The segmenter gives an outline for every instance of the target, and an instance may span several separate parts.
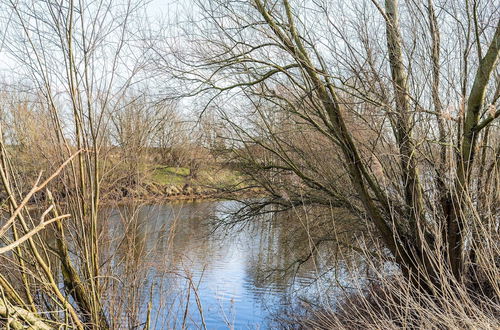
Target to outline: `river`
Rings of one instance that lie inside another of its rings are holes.
[[[215,230],[217,221],[225,216],[227,210],[237,208],[238,204],[228,201],[202,201],[192,202],[137,206],[127,205],[103,210],[109,220],[101,238],[107,248],[102,251],[104,263],[116,273],[120,274],[119,278],[105,278],[104,283],[108,293],[110,315],[121,315],[112,322],[126,329],[136,328],[141,330],[148,321],[152,329],[206,328],[211,329],[264,329],[276,327],[276,320],[292,310],[296,303],[307,301],[324,303],[338,292],[340,283],[348,284],[344,269],[346,264],[332,261],[331,250],[319,250],[314,257],[303,261],[312,249],[307,237],[307,226],[291,217],[284,219],[268,216],[232,226],[226,226]]]

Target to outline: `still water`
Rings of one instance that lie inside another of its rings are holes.
[[[235,202],[221,201],[178,203],[157,205],[123,206],[106,210],[110,225],[101,238],[109,242],[104,258],[109,266],[119,270],[121,278],[115,281],[109,280],[110,315],[115,313],[110,309],[123,310],[121,319],[114,322],[124,329],[136,328],[141,330],[147,321],[149,304],[149,322],[152,329],[204,329],[264,329],[276,327],[275,319],[292,304],[298,301],[309,301],[320,302],[330,298],[338,289],[337,284],[343,281],[342,268],[332,266],[328,258],[311,258],[304,262],[304,256],[308,255],[307,237],[303,235],[303,227],[292,225],[292,219],[279,220],[269,217],[215,230],[217,219],[222,219],[228,210],[238,207]],[[336,281],[329,280],[334,271]]]

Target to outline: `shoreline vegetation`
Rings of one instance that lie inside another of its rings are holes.
[[[226,168],[222,165],[211,164],[209,168],[203,169],[200,175],[195,178],[191,177],[189,168],[183,167],[156,166],[146,174],[140,174],[144,178],[138,183],[130,183],[126,185],[115,185],[101,192],[100,204],[126,204],[132,202],[148,203],[172,201],[220,200],[227,199],[243,199],[266,196],[267,192],[237,171]],[[42,191],[33,195],[28,202],[29,206],[36,205],[46,198],[46,194]],[[63,196],[58,202],[65,203]],[[57,196],[57,191],[51,193]]]
[[[166,200],[171,201],[211,199],[223,199],[235,197],[243,197],[241,198],[260,196],[265,194],[264,190],[252,185],[243,175],[234,170],[227,169],[222,166],[214,167],[213,164],[210,168],[202,170],[200,175],[195,178],[190,177],[190,169],[183,167],[176,167],[160,166],[155,168],[150,176],[150,180],[126,187],[118,187],[103,196],[104,201],[113,201],[113,200],[126,202],[127,200],[154,201]]]

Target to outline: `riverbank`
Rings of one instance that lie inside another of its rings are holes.
[[[149,203],[153,202],[176,201],[211,200],[238,199],[243,199],[262,196],[264,195],[264,190],[253,187],[236,188],[232,187],[219,188],[185,184],[183,187],[170,184],[164,185],[152,184],[148,183],[143,185],[132,187],[119,187],[114,191],[104,195],[100,201],[104,203],[115,202],[121,203],[138,202],[145,202]]]
[[[237,171],[221,167],[204,168],[194,177],[188,168],[179,167],[156,166],[141,182],[133,182],[136,180],[119,179],[111,183],[105,183],[101,185],[100,204],[123,204],[132,202],[153,203],[180,201],[211,200],[242,199],[261,197],[265,195],[264,191],[256,186]],[[42,190],[33,195],[27,204],[34,206],[41,202],[46,200],[46,193]],[[64,204],[67,197],[66,192],[55,187],[51,191],[57,199],[59,204]],[[2,201],[7,199],[6,194],[0,194]],[[26,196],[28,190],[21,194]]]
[[[240,173],[234,170],[220,167],[216,168],[207,168],[202,170],[194,177],[188,168],[176,167],[158,166],[153,170],[148,178],[139,183],[117,185],[101,195],[104,201],[118,201],[123,202],[136,201],[151,202],[172,201],[195,200],[214,200],[238,198],[249,198],[263,195],[264,191],[255,186]]]

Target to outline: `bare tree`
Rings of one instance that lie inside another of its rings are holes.
[[[151,168],[152,163],[154,167],[155,156],[160,155],[164,157],[167,152],[166,147],[173,139],[177,131],[174,130],[176,117],[176,109],[174,104],[169,102],[151,102],[146,94],[136,96],[131,96],[125,97],[122,101],[123,105],[110,114],[112,125],[110,132],[112,143],[117,145],[116,155],[118,159],[119,164],[115,165],[126,169],[117,172],[123,177],[117,179],[125,185],[139,185],[147,178]]]
[[[254,169],[252,173],[269,173],[263,178],[254,177],[273,197],[270,202],[284,209],[303,203],[328,204],[349,209],[362,222],[372,224],[404,275],[423,290],[431,292],[440,286],[439,279],[450,273],[452,282],[461,284],[480,260],[477,253],[489,248],[488,263],[495,263],[499,246],[494,241],[498,234],[498,121],[498,78],[491,79],[496,73],[500,47],[500,27],[497,7],[490,1],[474,2],[473,6],[454,1],[437,5],[432,2],[405,1],[402,5],[395,0],[354,2],[233,0],[229,1],[197,1],[199,10],[178,32],[189,44],[181,51],[169,39],[157,44],[157,53],[171,53],[169,73],[182,81],[188,81],[191,88],[182,90],[185,96],[206,97],[208,105],[219,99],[219,113],[233,129],[230,139],[236,154]],[[498,267],[486,276],[489,282],[498,275]],[[289,181],[282,189],[278,184],[284,177]],[[253,207],[262,211],[263,203],[251,203]],[[477,283],[478,277],[474,274],[468,280]],[[483,198],[477,190],[487,191]]]
[[[106,153],[109,149],[106,131],[109,125],[109,112],[121,105],[121,100],[130,87],[141,68],[141,62],[136,57],[138,48],[130,26],[139,23],[137,14],[142,5],[141,1],[75,1],[61,2],[39,1],[1,1],[1,6],[6,30],[4,48],[19,67],[19,71],[12,73],[12,78],[30,82],[28,90],[37,102],[31,109],[42,109],[49,121],[47,126],[51,128],[51,151],[55,156],[49,165],[54,166],[70,158],[68,165],[60,174],[57,194],[46,193],[50,213],[57,219],[60,213],[73,215],[71,221],[65,224],[55,221],[56,241],[54,245],[37,234],[26,243],[19,246],[18,254],[13,260],[19,267],[23,281],[22,287],[27,300],[20,306],[34,313],[38,313],[39,306],[46,306],[47,312],[46,318],[81,329],[85,327],[104,329],[110,327],[105,311],[105,303],[102,299],[106,284],[100,272],[99,233],[100,186],[109,167]],[[21,224],[21,235],[25,235],[29,229],[30,212],[13,213],[15,220],[10,229],[16,238],[16,228]],[[10,209],[17,210],[18,182],[11,177],[3,180],[9,196]],[[7,170],[9,159],[7,151],[3,148],[2,169],[8,173],[17,173],[16,169]],[[62,290],[58,283],[58,274],[62,274],[64,286]],[[74,246],[77,258],[69,252],[69,244]],[[1,283],[4,289],[10,289],[9,281]],[[66,319],[56,311],[62,310],[69,315]],[[41,141],[31,140],[26,143],[40,145]],[[49,255],[55,255],[57,262],[50,261]],[[59,203],[62,196],[65,204]],[[18,123],[29,124],[23,120]],[[60,265],[59,271],[55,265]]]

